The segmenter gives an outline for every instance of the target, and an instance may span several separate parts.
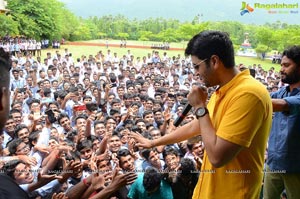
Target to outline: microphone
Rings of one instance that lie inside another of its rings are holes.
[[[187,103],[182,112],[176,119],[173,124],[175,127],[178,127],[183,120],[191,109],[192,107],[191,105]]]

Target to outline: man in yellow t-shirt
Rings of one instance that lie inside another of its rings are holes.
[[[193,194],[193,199],[207,199],[258,198],[260,192],[263,174],[264,154],[268,136],[270,131],[272,116],[272,104],[269,94],[263,85],[250,76],[249,70],[240,72],[235,66],[233,45],[227,34],[217,31],[204,31],[192,37],[185,51],[185,55],[191,55],[191,59],[194,67],[194,73],[200,75],[206,87],[218,86],[218,88],[212,96],[206,108],[207,93],[198,87],[193,87],[188,96],[189,104],[194,107],[196,119],[189,123],[177,129],[173,132],[155,140],[149,140],[138,134],[133,133],[129,134],[137,140],[137,146],[146,147],[150,147],[175,143],[195,136],[201,134],[203,142],[205,146],[205,153],[201,170],[201,174]]]

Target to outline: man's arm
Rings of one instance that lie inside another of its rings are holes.
[[[287,101],[283,99],[272,99],[273,111],[274,112],[276,112],[289,111],[289,107]]]
[[[150,148],[155,146],[166,145],[170,144],[177,143],[200,134],[200,127],[197,120],[195,120],[185,125],[166,135],[154,140],[149,140],[145,138],[141,135],[137,133],[132,132],[131,131],[130,136],[137,140],[137,142],[136,146],[142,146],[140,147]]]

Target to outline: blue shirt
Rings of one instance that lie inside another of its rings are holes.
[[[143,179],[144,173],[140,173],[138,176],[138,177],[134,183],[132,184],[128,194],[127,197],[131,199],[173,199],[173,196],[171,187],[165,180],[161,180],[161,182],[160,186],[158,190],[150,194],[144,189],[143,183]]]
[[[286,87],[283,87],[279,90],[277,92],[271,93],[271,98],[276,99],[283,99],[287,102],[289,107],[289,111],[279,112],[275,112],[272,123],[272,127],[269,140],[268,147],[268,156],[267,163],[271,170],[284,170],[288,173],[300,173],[300,88],[295,88],[291,92],[289,86]]]

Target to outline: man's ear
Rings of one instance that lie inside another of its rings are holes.
[[[212,56],[210,61],[214,68],[214,69],[218,69],[215,67],[219,67],[220,61],[219,57],[215,55]]]

